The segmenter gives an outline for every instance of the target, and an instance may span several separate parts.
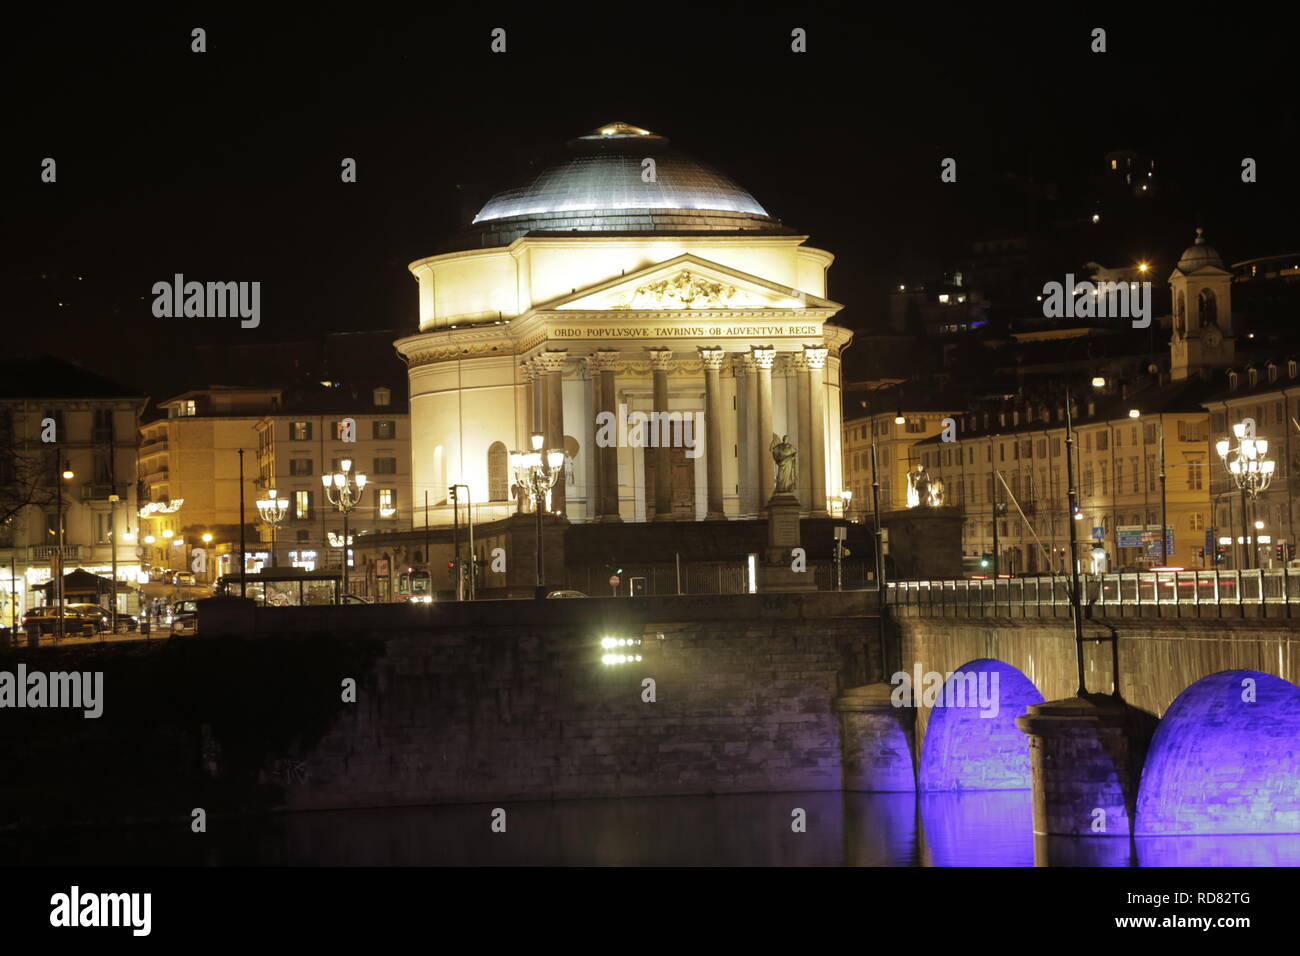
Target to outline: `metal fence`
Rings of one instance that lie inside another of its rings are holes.
[[[701,594],[740,594],[748,592],[748,569],[744,562],[683,562],[679,569],[675,564],[622,565],[617,593],[628,596],[632,578],[644,578],[646,595]],[[611,596],[615,590],[608,582],[612,569],[602,566],[567,568],[565,586],[593,597]],[[866,563],[845,561],[842,570],[842,589],[857,590],[875,586],[868,582]],[[812,576],[818,590],[835,590],[837,585],[833,562],[809,561],[807,573]]]
[[[1264,615],[1291,616],[1291,605],[1300,604],[1300,569],[1262,569],[1238,571],[1159,571],[1081,576],[1082,603],[1095,613],[1121,616],[1130,608],[1172,608],[1174,613],[1200,614],[1200,607],[1219,610],[1235,606],[1254,608]],[[1051,616],[1070,612],[1069,578],[1044,576],[998,579],[899,580],[886,582],[885,602],[899,608],[915,608],[917,613],[968,613],[980,615],[1044,613]]]

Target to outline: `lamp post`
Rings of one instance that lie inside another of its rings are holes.
[[[276,534],[278,525],[286,518],[289,504],[287,499],[279,498],[277,490],[271,488],[267,493],[267,497],[256,500],[256,507],[262,519],[271,528],[271,566],[276,568]]]
[[[1081,514],[1079,506],[1074,464],[1074,436],[1070,394],[1068,386],[1065,393],[1065,439],[1068,494],[1071,589],[1071,610],[1076,650],[1078,677],[1078,696],[1082,697],[1086,692],[1082,626],[1081,589],[1079,571],[1077,522]],[[1116,693],[1120,690],[1116,682]]]
[[[323,474],[322,481],[327,499],[343,516],[343,563],[342,582],[343,590],[339,600],[348,593],[348,572],[350,557],[349,515],[358,506],[368,479],[366,475],[353,472],[353,460],[343,459],[340,463],[341,471]]]
[[[1250,556],[1250,544],[1254,540],[1249,527],[1247,513],[1247,498],[1254,499],[1270,485],[1276,464],[1268,455],[1268,441],[1254,437],[1253,428],[1248,429],[1245,422],[1233,425],[1236,444],[1224,438],[1216,443],[1216,451],[1237,488],[1240,494],[1241,506],[1242,542],[1241,560],[1238,566],[1243,569],[1253,562]]]
[[[56,634],[58,639],[62,639],[65,635],[64,613],[65,609],[64,566],[65,538],[63,511],[63,482],[76,476],[72,470],[63,467],[61,449],[56,448],[55,470],[58,573],[56,583],[58,598],[58,614],[56,624]]]
[[[112,590],[110,598],[110,611],[111,631],[115,636],[117,632],[117,556],[116,533],[116,506],[120,498],[117,494],[109,494],[110,510],[110,525],[109,534],[111,546],[111,568]]]
[[[530,437],[531,451],[511,451],[509,461],[516,484],[527,493],[533,501],[536,517],[536,585],[539,590],[543,587],[544,573],[544,563],[542,539],[542,515],[549,499],[550,493],[563,469],[566,453],[560,449],[549,449],[543,455],[544,435],[540,432],[533,432]]]

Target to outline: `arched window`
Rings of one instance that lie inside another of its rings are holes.
[[[1176,298],[1175,321],[1175,333],[1180,336],[1184,335],[1186,331],[1186,311],[1185,294],[1183,291],[1179,291]]]
[[[1202,289],[1198,295],[1199,309],[1199,325],[1203,327],[1212,324],[1217,324],[1217,301],[1213,292],[1208,289]]]
[[[487,454],[488,500],[494,502],[508,500],[509,485],[508,462],[508,452],[504,443],[497,441],[490,445]]]

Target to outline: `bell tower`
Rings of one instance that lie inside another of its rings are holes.
[[[1197,227],[1195,241],[1183,253],[1169,279],[1173,309],[1172,335],[1170,340],[1171,378],[1176,381],[1198,376],[1207,370],[1231,365],[1236,357],[1231,307],[1231,275],[1216,250],[1207,244],[1203,228]]]

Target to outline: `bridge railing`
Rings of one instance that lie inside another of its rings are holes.
[[[1300,604],[1300,568],[1232,571],[1152,571],[1081,576],[1082,604],[1097,616],[1135,614],[1203,616],[1224,613],[1226,609],[1237,608],[1236,613],[1291,617],[1291,606]],[[1069,580],[1063,575],[990,579],[929,579],[888,581],[884,603],[916,613],[1022,616],[1037,614],[1052,616],[1068,615],[1070,606]]]

